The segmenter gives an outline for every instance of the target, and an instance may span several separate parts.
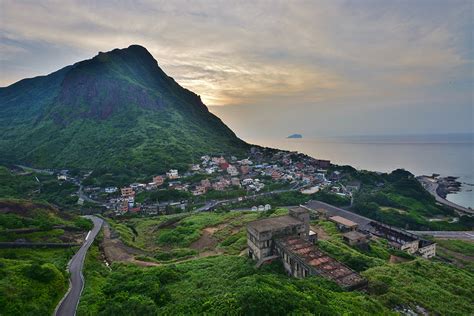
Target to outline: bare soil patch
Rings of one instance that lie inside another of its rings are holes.
[[[190,249],[201,250],[207,248],[214,248],[217,244],[217,240],[212,236],[215,231],[218,231],[210,228],[205,228],[202,233],[201,237],[190,245]]]
[[[136,264],[142,266],[156,266],[160,264],[150,262],[142,261],[135,259],[135,256],[144,254],[143,251],[126,245],[117,237],[112,234],[109,226],[106,222],[103,227],[104,237],[102,244],[102,248],[104,252],[105,257],[108,262],[127,262]]]
[[[217,226],[211,227],[207,227],[202,230],[202,234],[200,238],[191,244],[189,248],[197,250],[209,249],[213,249],[217,245],[218,241],[214,236],[213,238],[213,234],[227,227],[228,223],[222,223]],[[218,254],[222,252],[219,251],[213,250],[214,254]]]
[[[404,258],[393,255],[390,255],[389,262],[392,263],[402,263],[410,260],[405,258]]]
[[[310,226],[310,229],[316,233],[319,240],[326,240],[330,239],[330,236],[326,233],[322,227],[318,226]]]

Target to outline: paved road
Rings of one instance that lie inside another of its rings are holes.
[[[104,220],[94,216],[85,216],[93,221],[94,225],[93,229],[88,234],[84,243],[78,251],[69,262],[68,269],[70,273],[70,288],[57,307],[55,314],[57,316],[71,316],[75,315],[84,284],[82,272],[83,265],[86,253],[100,230]]]
[[[473,241],[474,243],[474,231],[409,231],[412,233],[418,235],[424,235],[431,236],[436,238],[445,239],[453,239],[464,240]]]
[[[471,214],[469,215],[474,215],[474,210],[470,209],[467,208],[454,203],[447,200],[438,195],[437,190],[439,185],[438,185],[437,181],[427,177],[418,177],[418,179],[425,189],[429,192],[435,197],[436,201],[443,204],[453,208],[458,211],[462,213]]]
[[[322,210],[326,212],[328,216],[340,216],[350,220],[358,224],[360,229],[366,230],[370,230],[372,228],[368,225],[374,220],[344,209],[316,200],[312,200],[304,205],[311,209],[316,210]]]
[[[90,198],[83,192],[83,188],[82,184],[81,184],[77,193],[79,197],[83,199],[85,201],[89,201],[87,202],[98,204],[102,204],[101,202],[94,200]]]
[[[264,192],[252,195],[251,195],[235,198],[219,200],[215,200],[207,202],[205,205],[197,209],[196,212],[204,212],[209,211],[213,209],[219,205],[225,203],[234,203],[246,200],[250,200],[259,197],[270,195],[278,194],[288,192],[297,191],[303,188],[304,187],[294,187],[290,189],[273,190],[275,191]],[[238,199],[242,198],[242,200]]]

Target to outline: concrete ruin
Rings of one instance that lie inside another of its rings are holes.
[[[362,288],[366,286],[367,282],[365,279],[345,265],[336,260],[318,248],[311,240],[317,236],[310,234],[309,225],[309,210],[301,206],[289,210],[289,215],[268,218],[251,222],[247,226],[247,235],[248,253],[249,257],[257,261],[257,266],[269,261],[277,259],[281,259],[288,274],[298,278],[302,278],[313,275],[319,275],[335,282],[344,288],[349,290]]]
[[[417,254],[425,258],[430,258],[436,256],[436,243],[428,240],[423,239],[418,236],[401,229],[396,228],[388,225],[373,221],[369,225],[374,229],[370,232],[377,236],[387,239],[392,247],[399,249],[413,255]]]
[[[304,207],[314,213],[319,217],[332,221],[336,224],[341,231],[346,232],[356,231],[365,234],[369,240],[371,236],[375,236],[387,239],[392,247],[399,249],[413,255],[419,255],[425,258],[433,258],[436,254],[436,243],[422,238],[407,231],[402,229],[393,227],[373,220],[355,213],[336,207],[320,201],[309,201]],[[361,235],[349,234],[346,233],[343,238],[349,245],[364,245],[363,239]]]

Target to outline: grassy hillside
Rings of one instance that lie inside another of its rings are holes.
[[[68,288],[68,276],[66,272],[66,265],[78,247],[53,249],[43,248],[10,248],[0,249],[0,315],[51,315],[56,305]],[[42,242],[55,243],[82,243],[86,232],[93,226],[90,221],[68,213],[62,212],[46,203],[26,200],[0,199],[0,242],[27,242],[38,243]]]
[[[28,199],[36,201],[46,201],[55,205],[66,208],[69,208],[76,205],[78,197],[74,194],[78,191],[78,187],[68,182],[64,182],[58,181],[56,177],[51,175],[35,173],[16,173],[12,172],[6,167],[0,166],[0,199]]]
[[[249,146],[236,137],[234,133],[209,111],[197,95],[183,88],[165,74],[145,48],[133,45],[128,48],[100,54],[91,59],[77,63],[47,76],[24,80],[5,88],[0,88],[0,124],[3,130],[0,139],[0,163],[19,163],[42,167],[61,167],[85,169],[94,169],[101,174],[108,172],[130,174],[136,177],[162,172],[171,167],[183,168],[199,155],[223,153],[243,155]]]
[[[108,220],[112,227],[119,235],[121,240],[127,245],[141,249],[146,253],[139,258],[155,262],[167,262],[205,255],[221,253],[237,255],[246,248],[246,240],[245,225],[249,222],[265,216],[275,216],[287,213],[285,208],[264,213],[248,212],[206,213],[162,216],[149,218],[136,218],[113,221]]]
[[[0,315],[51,315],[57,304],[68,288],[68,277],[65,271],[67,263],[74,253],[74,249],[0,249]]]
[[[73,214],[60,211],[46,202],[37,202],[26,200],[18,200],[0,199],[0,241],[9,241],[22,240],[32,242],[42,241],[45,242],[74,242],[74,240],[79,239],[83,232],[92,229],[92,223],[88,220]]]
[[[312,221],[311,225],[319,230],[318,246],[333,256],[361,273],[369,280],[368,292],[344,292],[333,283],[318,277],[313,277],[301,280],[288,277],[278,262],[255,269],[254,262],[247,259],[245,255],[238,256],[245,247],[245,223],[261,216],[271,216],[286,213],[283,209],[273,213],[261,214],[249,212],[238,212],[168,216],[145,219],[137,218],[110,222],[126,244],[144,249],[150,256],[155,255],[154,262],[161,262],[162,266],[145,268],[119,262],[113,263],[110,270],[102,264],[102,256],[96,243],[86,261],[86,286],[78,315],[117,314],[134,313],[138,315],[173,314],[220,314],[243,315],[325,314],[330,315],[353,314],[388,314],[403,310],[426,311],[431,314],[454,315],[465,315],[474,313],[472,296],[474,275],[471,271],[447,262],[442,258],[431,260],[414,257],[390,248],[385,240],[373,240],[367,250],[349,246],[342,241],[342,236],[333,223],[325,221]],[[456,252],[471,248],[472,244],[448,244],[451,251]],[[204,248],[192,248],[199,242],[210,237],[215,240]],[[185,250],[195,250],[189,256],[180,258],[177,254]],[[204,252],[214,254],[209,257],[199,257]]]
[[[394,171],[388,174],[384,173],[381,174],[368,171],[358,171],[349,167],[342,167],[346,174],[347,180],[357,180],[361,182],[361,188],[354,196],[354,203],[351,210],[365,216],[391,225],[413,230],[471,230],[474,226],[474,219],[466,216],[460,217],[459,222],[449,223],[453,218],[458,216],[453,210],[445,206],[438,204],[430,193],[426,191],[414,176],[410,172],[400,169]]]
[[[275,315],[312,313],[317,314],[340,314],[351,312],[356,314],[365,313],[379,314],[388,312],[382,305],[358,292],[351,293],[343,292],[334,285],[320,278],[314,278],[299,280],[287,278],[279,265],[268,266],[260,270],[255,270],[252,263],[241,257],[231,256],[219,256],[196,260],[176,265],[144,269],[125,265],[114,265],[109,273],[89,258],[87,262],[86,279],[94,277],[95,288],[86,287],[84,298],[81,302],[78,315],[111,314],[117,315],[192,314],[220,314],[241,315],[250,314],[257,315],[270,314]]]

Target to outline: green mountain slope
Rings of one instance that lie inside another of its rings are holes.
[[[198,95],[183,88],[161,70],[156,61],[146,49],[140,46],[133,45],[125,49],[118,49],[105,53],[100,53],[93,58],[64,68],[47,76],[25,79],[5,88],[0,88],[0,125],[2,129],[0,136],[0,163],[20,163],[40,167],[60,167],[104,170],[145,175],[161,172],[172,167],[182,168],[198,155],[223,153],[241,155],[247,150],[248,145],[237,137],[221,120],[209,112]]]

